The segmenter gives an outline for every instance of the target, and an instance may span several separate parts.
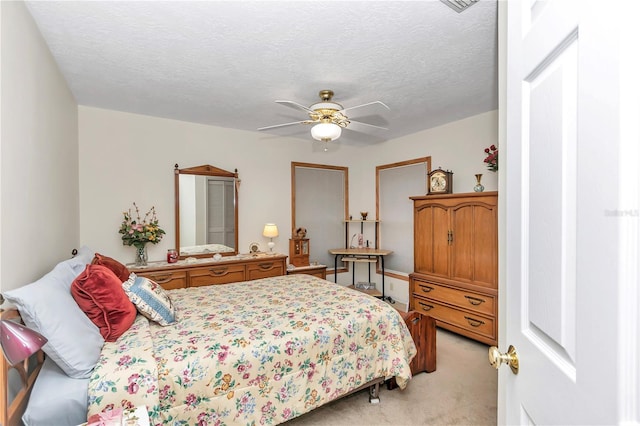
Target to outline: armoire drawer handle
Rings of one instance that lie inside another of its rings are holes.
[[[259,267],[264,270],[271,269],[273,267],[273,263],[272,262],[270,263],[265,263],[259,264]]]
[[[228,268],[224,267],[226,268],[210,269],[211,274],[219,276],[224,275],[227,273]]]
[[[485,300],[478,298],[473,297],[465,295],[464,297],[469,301],[469,303],[475,306],[477,306],[485,302]]]
[[[423,291],[427,293],[432,291],[434,288],[432,287],[420,284],[419,285],[423,290]]]
[[[162,284],[171,281],[172,277],[169,273],[168,275],[151,275],[151,278],[158,284]]]
[[[433,305],[429,305],[421,302],[418,303],[426,310],[424,311],[429,311],[435,307]]]
[[[485,324],[484,321],[479,320],[466,316],[465,317],[465,318],[472,327],[478,327]]]

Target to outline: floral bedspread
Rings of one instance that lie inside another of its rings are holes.
[[[398,312],[381,300],[309,275],[291,275],[239,283],[173,290],[169,294],[177,310],[178,322],[163,328],[139,315],[130,329],[115,342],[105,344],[89,385],[89,415],[112,408],[146,405],[152,424],[188,425],[277,424],[300,415],[328,402],[378,377],[394,377],[403,388],[411,377],[409,363],[417,351],[408,330]]]

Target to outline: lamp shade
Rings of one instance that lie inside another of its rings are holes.
[[[24,360],[35,353],[47,343],[47,339],[35,331],[9,320],[0,320],[0,343],[5,357],[10,364],[14,365]]]
[[[335,140],[339,138],[341,134],[341,127],[336,124],[332,123],[320,123],[313,126],[311,130],[311,134],[314,139],[319,140]]]
[[[270,238],[277,237],[278,235],[278,229],[276,225],[272,223],[268,223],[264,225],[263,236]]]

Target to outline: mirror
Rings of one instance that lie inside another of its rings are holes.
[[[176,246],[181,258],[192,257],[211,257],[218,252],[224,256],[230,256],[238,254],[238,198],[237,189],[239,182],[237,171],[231,172],[208,165],[179,169],[177,163],[174,170],[175,178],[175,220]]]

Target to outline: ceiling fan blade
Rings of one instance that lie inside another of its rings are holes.
[[[372,102],[371,102],[355,106],[351,107],[345,108],[339,111],[339,112],[344,113],[345,111],[352,110],[358,108],[376,104],[380,104],[381,105],[387,109],[390,110],[390,109],[387,105],[380,101],[374,101]]]
[[[379,129],[384,130],[388,130],[388,128],[383,127],[370,124],[353,120],[349,119],[349,126],[348,124],[347,129],[355,130],[357,131],[357,127],[363,126],[366,127]],[[351,128],[355,126],[356,128],[355,128]]]
[[[299,124],[307,124],[311,122],[308,120],[302,120],[304,121],[299,121],[274,125],[270,126],[263,127],[256,129],[259,131],[265,130],[282,127]]]
[[[307,107],[293,101],[283,100],[276,100],[275,102],[279,104],[283,105],[296,109],[302,110],[308,113],[313,113],[314,111]]]

